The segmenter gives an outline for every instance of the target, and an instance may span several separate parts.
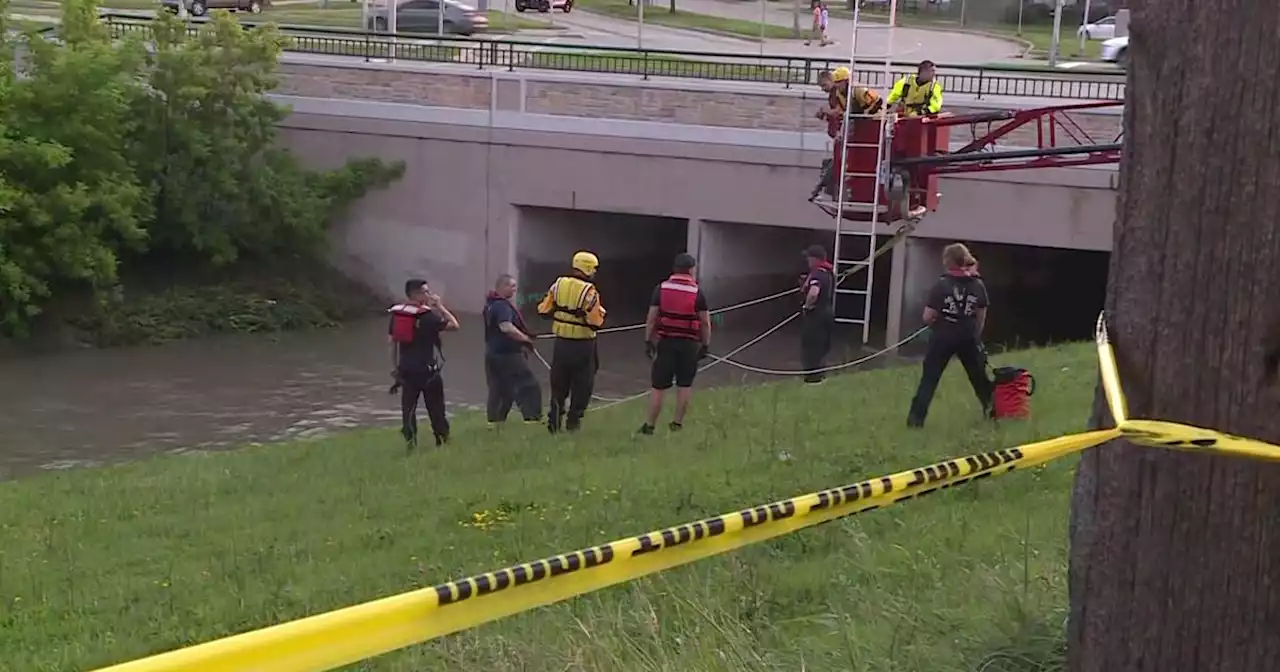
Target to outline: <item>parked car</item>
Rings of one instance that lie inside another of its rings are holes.
[[[232,11],[245,11],[255,14],[261,13],[264,7],[269,3],[263,0],[185,0],[187,10],[192,16],[204,16],[210,9],[224,9]],[[161,6],[165,9],[174,13],[179,13],[179,3],[184,0],[161,0]]]
[[[1129,42],[1129,36],[1108,39],[1102,43],[1100,56],[1103,61],[1113,63],[1122,68],[1127,68],[1127,49]]]
[[[435,34],[440,24],[438,20],[440,0],[399,0],[396,18],[396,32],[401,33],[420,33]],[[445,34],[454,34],[468,36],[488,29],[488,16],[474,7],[452,0],[444,0],[443,28]],[[386,32],[389,28],[389,4],[382,3],[371,7],[368,29],[377,32]]]
[[[1077,37],[1085,37],[1091,40],[1108,40],[1115,37],[1116,24],[1114,16],[1108,16],[1097,21],[1080,26],[1077,32]]]
[[[532,9],[542,13],[546,13],[552,10],[560,10],[568,14],[572,9],[574,4],[574,0],[515,0],[515,7],[518,12],[524,12],[527,10]]]

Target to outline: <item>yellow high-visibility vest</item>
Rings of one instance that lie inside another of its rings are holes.
[[[932,81],[922,84],[917,81],[916,75],[912,74],[899,79],[895,84],[886,101],[891,105],[902,101],[907,116],[917,116],[927,114],[936,114],[941,111],[943,102],[942,85],[936,75]]]
[[[559,338],[575,340],[584,340],[595,339],[597,330],[603,325],[604,310],[600,303],[598,293],[593,284],[580,278],[571,276],[562,276],[553,283],[539,307],[539,314],[553,318],[552,332]]]

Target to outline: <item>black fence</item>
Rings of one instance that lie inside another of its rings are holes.
[[[706,80],[775,84],[787,87],[816,84],[819,72],[849,65],[847,60],[764,55],[758,56],[707,52],[643,50],[598,46],[564,46],[516,40],[480,39],[446,36],[401,35],[301,26],[278,26],[290,39],[289,52],[322,56],[428,62],[483,69],[531,69]],[[1068,71],[1039,68],[939,65],[939,76],[947,93],[972,95],[980,99],[999,96],[1086,100],[1123,100],[1126,80],[1120,71]],[[867,85],[883,89],[898,78],[914,71],[914,64],[894,65],[886,79],[883,63],[856,62],[854,78]],[[147,37],[151,31],[146,15],[104,14],[104,18],[115,38],[133,35]],[[262,24],[242,23],[250,29]]]

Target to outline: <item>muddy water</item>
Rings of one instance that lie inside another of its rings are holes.
[[[389,363],[384,320],[375,319],[333,330],[277,335],[239,335],[148,347],[81,351],[0,362],[0,479],[44,470],[91,466],[164,452],[179,452],[309,437],[349,428],[399,425],[398,399],[387,395]],[[445,387],[452,412],[483,406],[485,391],[482,364],[482,338],[477,315],[460,315],[464,331],[446,335]],[[643,356],[642,331],[602,335],[597,394],[615,399],[647,389],[647,361]],[[794,323],[736,358],[762,368],[798,369],[798,334]],[[776,311],[746,312],[729,317],[716,333],[714,351],[723,354],[774,324]],[[704,373],[699,384],[722,384],[765,379],[721,364]],[[857,348],[837,346],[831,360],[840,361]],[[550,343],[542,340],[540,350],[549,357]],[[545,386],[545,368],[535,364]]]

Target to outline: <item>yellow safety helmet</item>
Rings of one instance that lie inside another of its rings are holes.
[[[598,257],[593,253],[586,251],[580,251],[574,254],[572,261],[572,268],[581,272],[589,276],[594,275],[599,265]]]
[[[849,68],[845,66],[840,66],[835,69],[832,74],[832,78],[834,82],[848,81],[851,77],[851,72]]]

